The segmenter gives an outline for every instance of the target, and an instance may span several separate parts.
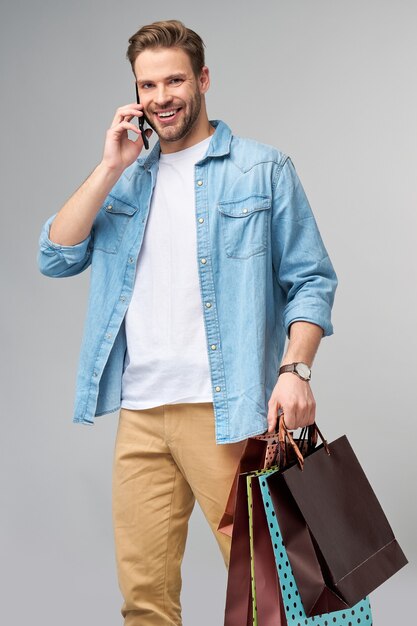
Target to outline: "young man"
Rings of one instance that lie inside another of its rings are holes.
[[[207,119],[205,96],[210,84],[201,37],[178,21],[171,20],[142,27],[129,41],[128,56],[137,84],[141,103],[120,106],[107,133],[102,161],[62,208],[45,222],[40,239],[39,266],[43,274],[56,277],[72,276],[91,266],[91,292],[79,364],[74,422],[92,425],[96,416],[120,410],[115,448],[113,480],[113,516],[118,573],[124,603],[121,611],[127,626],[181,625],[181,568],[189,517],[197,498],[217,540],[227,567],[229,560],[230,538],[216,531],[247,436],[275,430],[278,412],[283,410],[287,426],[292,429],[315,422],[315,403],[309,382],[310,368],[322,336],[333,333],[330,317],[337,281],[308,202],[290,158],[271,146],[233,135],[226,122]],[[145,116],[159,139],[149,154],[142,155],[143,139],[132,118]],[[139,135],[135,141],[128,138],[128,129]],[[283,358],[286,334],[290,340]]]

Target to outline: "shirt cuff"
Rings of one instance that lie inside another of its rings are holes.
[[[287,336],[289,338],[289,329],[291,324],[296,321],[304,321],[313,323],[319,326],[323,329],[323,337],[332,335],[334,331],[331,319],[331,307],[326,303],[322,301],[319,303],[313,299],[305,299],[304,297],[303,302],[298,303],[294,302],[289,304],[285,309],[283,318],[283,322]]]
[[[39,241],[39,245],[42,252],[51,255],[58,252],[68,264],[73,264],[81,261],[85,257],[89,243],[91,239],[91,234],[89,234],[85,240],[73,245],[62,245],[55,242],[51,241],[49,237],[50,227],[57,213],[54,213],[45,223],[42,229]]]

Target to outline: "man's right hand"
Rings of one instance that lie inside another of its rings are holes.
[[[141,133],[137,125],[130,122],[135,115],[139,117],[143,115],[143,104],[132,103],[118,108],[115,115],[110,128],[107,130],[102,162],[111,171],[122,172],[137,159],[143,147],[143,142]],[[136,140],[129,139],[128,134],[128,130],[135,132],[138,136]],[[149,140],[153,131],[150,127],[145,132]]]
[[[133,117],[143,115],[143,104],[132,103],[118,108],[111,126],[107,131],[102,161],[98,165],[79,188],[72,195],[57,214],[50,227],[49,237],[52,242],[65,246],[73,246],[85,240],[90,233],[95,218],[106,197],[125,169],[135,161],[143,148],[143,141],[139,128],[131,122]],[[130,140],[128,136],[129,129],[138,135],[137,140]],[[148,139],[154,131],[150,128],[145,131]]]

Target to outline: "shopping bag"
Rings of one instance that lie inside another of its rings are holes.
[[[237,487],[239,475],[273,465],[275,463],[278,450],[278,433],[271,433],[269,434],[263,434],[248,438],[239,462],[231,488],[225,510],[218,526],[217,530],[227,535],[232,536],[235,505],[237,493]]]
[[[267,519],[268,527],[275,557],[276,566],[283,602],[285,616],[288,626],[361,626],[366,625],[372,626],[372,616],[369,598],[365,597],[351,607],[327,612],[313,616],[308,616],[304,608],[292,567],[281,532],[277,512],[273,504],[270,488],[271,479],[280,474],[279,470],[269,473],[267,477],[259,476],[258,478]]]
[[[274,465],[284,466],[282,455],[285,457],[285,462],[291,462],[294,458],[294,452],[291,446],[284,446],[285,450],[279,444],[278,431],[271,433],[265,432],[265,433],[248,438],[238,464],[225,509],[224,513],[219,523],[217,530],[227,535],[232,536],[233,528],[233,521],[237,490],[238,477],[241,474],[268,468]],[[317,443],[317,435],[316,430],[310,427],[306,427],[301,431],[299,439],[295,440],[302,452],[306,453],[314,448]]]
[[[228,573],[225,612],[225,626],[286,626],[285,615],[283,611],[282,601],[271,543],[259,485],[255,482],[255,492],[252,491],[251,479],[256,473],[241,473],[238,478],[238,483],[234,523]]]
[[[253,623],[259,626],[287,626],[277,572],[274,555],[261,493],[257,476],[261,474],[268,474],[269,470],[264,470],[247,474],[247,480],[250,548],[251,562],[251,583]]]
[[[384,513],[346,436],[340,437],[329,445],[315,426],[322,443],[298,462],[270,475],[266,479],[273,509],[278,520],[301,598],[307,615],[317,615],[330,608],[336,609],[340,601],[350,608],[378,587],[408,562],[395,537]],[[293,438],[281,419],[280,424],[280,442],[284,437]]]
[[[238,475],[233,530],[229,561],[225,609],[225,617],[224,626],[249,626],[253,625],[250,568],[249,517],[248,512],[246,475]]]

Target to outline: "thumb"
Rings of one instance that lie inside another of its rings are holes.
[[[279,401],[275,401],[275,403],[270,403],[267,416],[268,428],[268,432],[270,433],[274,432],[275,428],[277,424],[279,414],[282,412],[282,407]]]

